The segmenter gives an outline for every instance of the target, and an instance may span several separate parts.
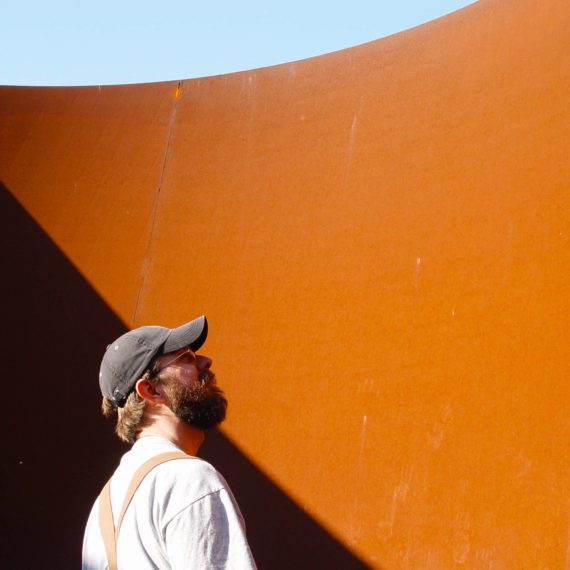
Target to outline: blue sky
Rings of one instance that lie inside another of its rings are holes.
[[[0,0],[0,85],[97,85],[159,81],[214,75],[277,64],[322,54],[373,40],[420,24],[470,4],[474,0],[354,0],[350,1],[298,0],[264,2],[257,0],[210,1],[176,0],[162,2],[145,0],[103,0],[87,2],[80,0]]]

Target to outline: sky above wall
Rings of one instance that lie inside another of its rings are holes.
[[[3,0],[0,6],[0,85],[100,85],[162,81],[215,75],[278,64],[323,54],[377,39],[424,23],[470,4],[473,0],[360,0],[336,2],[321,0],[282,0],[270,2],[258,0],[221,0],[215,1],[173,0],[160,3],[148,0],[101,0],[94,2],[75,0],[25,0],[13,1]]]

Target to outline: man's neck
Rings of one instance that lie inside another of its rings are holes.
[[[153,417],[148,426],[143,429],[139,437],[157,436],[168,440],[173,443],[188,455],[196,455],[205,438],[203,431],[188,424],[174,415],[169,414],[165,415],[160,414]]]

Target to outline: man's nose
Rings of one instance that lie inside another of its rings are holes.
[[[210,357],[203,355],[196,355],[196,359],[198,367],[201,370],[207,370],[211,367],[212,363],[212,359]]]

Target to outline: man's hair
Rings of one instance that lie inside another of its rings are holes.
[[[147,426],[147,422],[144,418],[144,412],[146,403],[144,399],[139,396],[134,389],[128,396],[124,407],[120,408],[116,408],[110,399],[103,397],[102,404],[102,412],[105,417],[112,417],[116,414],[118,416],[115,431],[119,438],[127,443],[133,444],[137,439],[143,428]],[[156,360],[141,378],[145,380],[149,380],[158,384],[162,382],[159,376],[159,367]]]

